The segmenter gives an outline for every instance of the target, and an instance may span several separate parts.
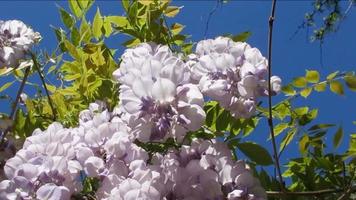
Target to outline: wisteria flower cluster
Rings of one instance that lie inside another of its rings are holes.
[[[212,40],[198,42],[196,53],[191,55],[185,60],[171,51],[167,46],[145,43],[124,52],[119,69],[114,72],[114,77],[120,84],[119,104],[112,113],[106,109],[105,104],[100,101],[90,104],[88,109],[81,112],[79,116],[79,127],[65,128],[57,122],[50,125],[47,130],[35,130],[32,136],[27,138],[21,150],[12,158],[7,161],[4,169],[7,180],[0,181],[0,199],[34,199],[67,200],[83,191],[83,182],[89,178],[97,180],[100,188],[95,192],[96,199],[119,200],[132,200],[136,199],[151,200],[200,200],[226,199],[233,200],[265,200],[267,195],[257,179],[253,177],[248,165],[242,161],[234,161],[229,148],[225,143],[214,140],[195,139],[188,145],[188,140],[184,140],[189,131],[195,131],[202,127],[205,121],[204,101],[212,99],[217,101],[225,108],[231,111],[235,117],[247,117],[252,115],[258,96],[268,95],[267,84],[264,78],[267,69],[266,60],[258,50],[245,43],[238,43],[226,38],[219,38]],[[166,154],[150,152],[141,145],[147,142],[164,142],[169,138],[178,144],[176,148],[168,149]],[[273,76],[271,85],[275,94],[279,91],[281,80]]]
[[[260,185],[258,180],[254,178],[250,171],[248,166],[242,161],[233,161],[231,153],[226,144],[221,142],[196,139],[189,145],[183,145],[179,151],[175,150],[163,156],[158,154],[154,159],[154,163],[161,166],[162,172],[166,178],[166,186],[169,187],[168,199],[180,199],[203,200],[207,199],[252,200],[266,199],[266,194],[264,190]]]
[[[194,131],[200,128],[205,119],[205,113],[203,109],[204,100],[203,96],[197,86],[190,83],[190,71],[183,61],[178,57],[166,46],[144,43],[133,49],[126,50],[122,57],[122,61],[119,69],[114,72],[114,76],[120,83],[120,94],[119,98],[121,107],[129,126],[133,129],[133,134],[142,141],[151,141],[164,140],[168,138],[174,138],[181,142],[188,131]]]
[[[9,20],[7,21],[0,21],[0,68],[9,67],[18,67],[20,60],[24,59],[27,51],[36,43],[42,38],[39,33],[34,31],[29,27],[21,21],[17,20]]]
[[[213,40],[211,39],[201,41],[197,44],[196,53],[189,56],[190,60],[187,65],[191,66],[192,74],[192,78],[198,85],[203,94],[210,98],[219,102],[221,106],[231,111],[232,115],[238,118],[248,118],[254,114],[258,97],[268,95],[268,83],[265,79],[268,71],[268,65],[267,60],[260,52],[257,48],[253,48],[245,42],[235,42],[229,38],[223,37],[219,37]],[[281,90],[281,79],[276,76],[271,77],[272,95],[274,95]]]

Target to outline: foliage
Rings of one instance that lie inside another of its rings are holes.
[[[31,61],[40,68],[40,73],[44,74],[50,94],[50,98],[46,96],[40,84],[26,81],[26,86],[35,88],[37,93],[23,101],[13,120],[12,137],[23,140],[37,128],[45,129],[54,121],[59,121],[67,127],[78,125],[78,113],[97,100],[105,101],[111,112],[119,102],[118,83],[112,79],[112,74],[120,65],[118,46],[111,48],[106,44],[109,38],[122,36],[129,37],[122,45],[128,48],[143,42],[151,42],[168,45],[171,50],[187,57],[192,51],[193,43],[188,41],[189,36],[182,33],[185,26],[177,22],[168,25],[167,18],[174,20],[175,16],[180,13],[182,8],[175,6],[169,1],[122,0],[121,4],[125,12],[123,16],[104,16],[98,7],[93,19],[87,19],[87,12],[96,4],[91,0],[74,0],[69,2],[70,11],[59,7],[59,14],[64,26],[63,28],[52,27],[57,39],[58,47],[54,53],[36,52]],[[355,185],[356,155],[356,133],[346,134],[341,126],[335,124],[319,123],[314,122],[318,115],[318,109],[307,106],[294,106],[294,100],[300,97],[311,99],[313,92],[318,93],[328,90],[337,95],[344,95],[347,90],[356,91],[356,72],[343,72],[337,71],[328,75],[323,79],[318,70],[306,70],[305,75],[297,77],[283,87],[284,99],[272,106],[272,115],[276,124],[273,128],[275,135],[280,141],[277,155],[278,159],[292,142],[298,142],[299,157],[292,158],[283,164],[283,176],[290,184],[286,185],[287,191],[315,191],[327,189],[344,189]],[[256,114],[246,119],[236,119],[216,101],[206,101],[204,107],[206,118],[204,126],[196,131],[189,132],[184,141],[191,141],[195,138],[212,139],[216,138],[225,142],[233,153],[235,159],[245,158],[266,190],[279,191],[280,187],[276,177],[266,169],[273,166],[275,156],[268,148],[251,140],[249,136],[259,134],[256,130],[262,122],[268,118],[268,110],[263,101],[259,103]],[[314,10],[306,15],[306,26],[316,26],[315,17],[320,13],[329,11],[321,26],[316,28],[313,39],[324,40],[325,34],[335,31],[343,16],[338,1],[315,0]],[[6,93],[13,83],[22,81],[26,69],[34,65],[2,70],[0,78],[12,76],[12,80],[0,87],[1,98],[10,99]],[[144,143],[136,141],[137,145],[148,151],[151,158],[154,153],[166,153],[169,148],[176,148],[182,145],[170,140],[164,143]],[[340,148],[342,140],[350,135],[349,147],[342,153],[326,152],[327,143],[326,136],[330,137],[332,132],[332,149]],[[87,177],[83,179],[85,188],[81,195],[91,197],[99,186],[96,179]],[[235,41],[246,41],[252,33],[247,31],[234,35],[228,35]],[[337,199],[340,193],[333,192],[317,197],[321,199]],[[36,76],[36,70],[31,67],[30,76]],[[301,196],[294,196],[287,199],[308,199]],[[8,114],[2,114],[0,118],[9,120]],[[54,109],[50,108],[52,99]],[[3,131],[8,128],[0,127]],[[78,196],[73,198],[82,199]]]

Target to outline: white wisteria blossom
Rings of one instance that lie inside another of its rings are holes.
[[[7,67],[16,67],[20,64],[20,60],[24,59],[28,50],[36,43],[40,41],[41,37],[39,33],[34,31],[29,27],[21,21],[17,20],[9,20],[7,21],[0,21],[0,68]]]
[[[71,193],[78,192],[82,190],[81,182],[76,180],[82,168],[80,164],[75,158],[75,152],[74,145],[78,138],[75,133],[77,129],[65,129],[58,123],[52,123],[45,132],[38,129],[34,131],[33,135],[27,138],[22,149],[17,152],[15,156],[7,161],[4,167],[5,176],[9,179],[0,182],[0,199],[31,199],[35,198],[44,199],[69,199]]]
[[[189,55],[187,64],[191,69],[192,73],[191,77],[198,85],[203,94],[207,96],[211,99],[219,102],[221,106],[229,110],[237,118],[248,118],[254,113],[258,97],[268,95],[268,84],[266,78],[268,70],[268,64],[267,60],[260,52],[257,48],[253,48],[245,42],[235,42],[229,38],[223,37],[218,37],[215,39],[211,39],[200,41],[197,45],[195,54]],[[272,89],[272,96],[280,91],[281,79],[275,76],[271,79]]]
[[[120,82],[120,97],[119,95],[121,109],[128,124],[132,129],[132,133],[141,141],[161,141],[170,138],[174,138],[181,142],[187,131],[194,131],[200,128],[204,121],[205,117],[205,113],[202,107],[204,102],[203,96],[196,85],[190,83],[190,76],[189,69],[181,59],[172,53],[168,46],[162,46],[151,43],[144,43],[134,48],[126,50],[122,57],[122,61],[119,69],[115,71],[113,75]]]
[[[226,144],[220,142],[195,139],[190,146],[183,145],[179,151],[175,150],[164,156],[157,154],[153,160],[153,163],[161,166],[162,172],[166,177],[166,191],[168,187],[167,198],[172,199],[210,200],[217,199],[242,200],[260,200],[267,199],[265,191],[260,184],[258,180],[254,177],[246,164],[242,161],[233,161],[231,153]]]

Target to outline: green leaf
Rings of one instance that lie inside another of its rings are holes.
[[[93,34],[96,39],[99,39],[102,35],[102,31],[101,31],[103,24],[103,20],[101,15],[100,12],[99,8],[97,8],[97,11],[95,15],[92,28]]]
[[[343,87],[341,83],[339,81],[333,80],[335,81],[331,81],[330,84],[330,90],[335,93],[339,95],[343,95],[344,93]]]
[[[122,0],[121,3],[122,1],[122,5],[125,11],[127,12],[129,8],[130,4],[130,0]]]
[[[171,31],[173,35],[177,35],[178,34],[182,31],[185,26],[181,24],[177,23],[174,23],[171,28]]]
[[[260,165],[269,165],[273,164],[272,158],[271,157],[267,150],[263,147],[255,143],[251,142],[243,142],[245,143],[241,143],[237,144],[237,148],[241,150],[244,154],[257,164]]]
[[[1,86],[0,88],[0,92],[2,92],[11,86],[15,81],[11,81],[13,82],[8,82]]]
[[[69,29],[73,28],[72,27],[75,23],[75,21],[73,17],[67,12],[62,8],[60,7],[59,9],[61,17],[62,20],[65,26]]]
[[[69,2],[69,6],[73,14],[78,18],[82,17],[83,13],[78,3],[78,0],[70,0],[67,2]],[[83,1],[81,0],[79,0],[79,1]]]
[[[56,69],[56,65],[54,65],[50,67],[49,68],[47,72],[47,76],[49,74]]]
[[[297,132],[297,129],[293,128],[294,129],[290,129],[280,144],[280,151],[279,149],[280,153],[293,139]]]
[[[111,35],[112,31],[112,26],[110,21],[108,20],[106,19],[108,18],[104,18],[103,29],[104,27],[104,33],[105,37],[109,37]]]
[[[164,12],[165,16],[169,17],[173,17],[179,13],[180,9],[180,7],[174,6],[168,6]]]
[[[64,40],[64,44],[65,46],[68,50],[68,51],[72,57],[78,60],[81,60],[81,58],[76,48],[72,43],[67,40]]]
[[[296,77],[298,78],[294,78],[292,84],[294,86],[298,88],[303,88],[307,85],[307,81],[305,77]]]
[[[277,136],[281,133],[287,128],[289,127],[288,123],[281,123],[277,124],[274,128],[274,132],[275,136]]]
[[[356,76],[345,76],[344,81],[345,79],[346,84],[351,90],[356,91]]]
[[[236,42],[243,42],[247,41],[247,39],[253,34],[249,31],[245,31],[245,32],[240,33],[237,35],[231,37],[232,40]]]
[[[339,147],[339,146],[341,143],[343,136],[343,130],[341,126],[340,126],[334,136],[333,141],[333,147],[335,148]]]
[[[299,143],[299,149],[302,154],[305,154],[307,151],[307,149],[309,141],[309,136],[306,134],[304,134],[300,140]]]
[[[71,39],[72,43],[76,46],[78,46],[80,41],[80,34],[77,28],[75,27],[73,27],[71,33]]]
[[[318,124],[316,125],[315,125],[308,129],[310,131],[318,130],[323,129],[329,128],[335,126],[334,124]]]
[[[287,85],[283,87],[282,88],[282,92],[283,92],[288,96],[292,96],[296,94],[296,92],[291,85]]]
[[[306,80],[311,83],[315,83],[319,82],[320,76],[319,77],[319,72],[314,70],[306,70]]]
[[[310,94],[312,90],[312,88],[310,87],[306,87],[308,88],[303,89],[300,93],[302,97],[307,98]]]
[[[135,46],[141,42],[140,39],[136,38],[132,38],[134,39],[131,39],[123,43],[124,46],[129,47],[134,47]]]
[[[129,23],[126,17],[122,16],[109,16],[105,18],[112,23],[117,27],[121,27],[122,28],[128,25]]]
[[[314,90],[318,92],[320,92],[325,91],[327,84],[326,82],[322,82],[320,83],[319,83],[314,86]]]
[[[339,72],[340,71],[336,71],[332,73],[327,76],[327,80],[331,80],[335,78]]]

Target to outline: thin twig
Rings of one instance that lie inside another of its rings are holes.
[[[30,66],[26,68],[25,73],[18,91],[16,97],[15,101],[13,103],[10,115],[9,116],[10,119],[13,120],[14,120],[15,114],[17,109],[17,105],[20,100],[21,96],[22,93],[26,82],[29,74],[30,72],[31,67]],[[1,147],[2,147],[5,141],[5,138],[9,131],[12,129],[13,125],[12,125],[6,129],[3,134],[1,139],[0,146]]]
[[[49,91],[47,87],[47,85],[45,81],[45,79],[39,67],[39,63],[37,61],[37,59],[36,59],[34,54],[32,53],[31,52],[31,56],[34,63],[34,66],[39,75],[40,78],[43,86],[45,90],[48,100],[48,102],[52,111],[53,117],[54,122],[57,119],[56,114],[56,112],[54,108],[52,100],[50,96]]]
[[[269,112],[268,123],[272,140],[273,149],[275,164],[275,166],[277,170],[279,180],[282,192],[283,190],[284,192],[284,184],[280,167],[278,155],[276,145],[273,122],[272,109],[272,91],[271,84],[272,68],[271,64],[272,58],[272,45],[273,25],[275,14],[276,0],[272,0],[272,3],[271,14],[268,21],[269,26],[268,41],[268,92],[268,98]]]
[[[271,197],[290,196],[319,196],[328,194],[345,192],[345,190],[341,188],[342,189],[328,189],[312,191],[294,192],[290,192],[284,191],[286,192],[276,191],[267,191],[267,196]],[[356,192],[356,186],[352,186],[354,187],[350,187],[347,191],[349,194],[353,192]]]
[[[204,34],[204,39],[206,39],[208,31],[211,18],[213,15],[217,10],[222,1],[220,0],[216,0],[216,5],[210,12],[208,16],[208,19],[207,20],[205,29]]]

